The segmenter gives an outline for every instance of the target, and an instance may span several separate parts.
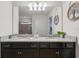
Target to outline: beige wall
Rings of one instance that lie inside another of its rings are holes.
[[[6,2],[0,1],[0,36],[3,36],[12,34],[12,3],[7,1]]]
[[[73,22],[71,21],[67,18],[67,13],[69,6],[69,2],[64,2],[63,5],[63,31],[67,33],[68,35],[77,36],[78,38],[78,42],[79,40],[79,20]],[[76,57],[79,57],[79,50],[78,52],[79,49],[79,45],[78,47],[79,42],[78,44],[77,42],[76,51]],[[75,2],[70,2],[73,3]]]

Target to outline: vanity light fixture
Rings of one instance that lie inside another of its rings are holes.
[[[34,2],[35,3],[29,3],[29,5],[28,6],[30,11],[45,11],[45,10],[47,6],[48,5],[44,2],[43,4],[42,2],[38,3]]]

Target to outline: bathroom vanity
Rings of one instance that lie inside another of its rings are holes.
[[[25,38],[24,39],[20,39],[14,40],[16,39],[11,40],[11,39],[2,40],[1,45],[1,58],[75,58],[75,45],[76,39],[61,38],[47,38],[46,40],[46,37],[40,37],[35,39],[33,38],[29,39]]]
[[[4,58],[21,58],[19,57],[24,58],[74,58],[75,56],[75,43],[73,42],[3,42],[1,45],[1,57]]]

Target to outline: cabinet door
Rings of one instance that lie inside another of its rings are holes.
[[[56,53],[56,49],[40,49],[40,50],[39,54],[40,58],[56,58],[57,57]]]
[[[31,49],[33,48],[29,49],[23,49],[23,58],[35,58],[39,57],[39,50],[35,49]]]
[[[74,58],[75,57],[75,53],[74,49],[70,48],[71,49],[61,49],[60,52],[60,57],[63,58]]]
[[[19,58],[23,58],[23,49],[16,49],[16,57]]]
[[[40,58],[49,58],[50,57],[49,53],[49,49],[40,49],[40,50],[39,54]]]
[[[50,49],[49,52],[50,58],[59,58],[59,53],[60,55],[59,50],[60,49]]]
[[[1,57],[4,58],[16,58],[17,57],[16,52],[16,50],[14,49],[3,49],[1,52]]]

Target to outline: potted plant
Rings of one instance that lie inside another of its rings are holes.
[[[60,37],[64,38],[65,36],[65,32],[59,31],[57,33]]]

